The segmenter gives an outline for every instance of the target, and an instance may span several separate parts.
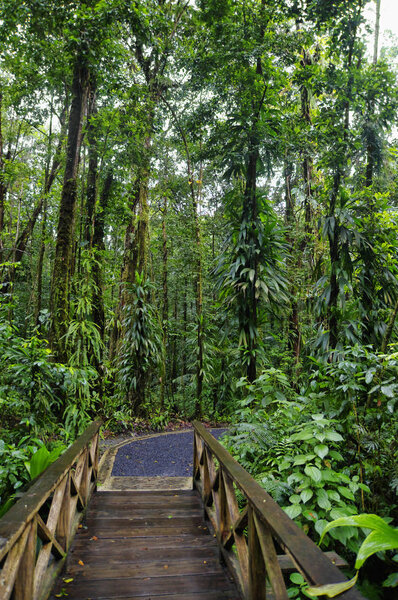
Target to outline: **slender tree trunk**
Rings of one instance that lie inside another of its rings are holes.
[[[184,401],[184,406],[185,408],[186,392],[186,386],[187,364],[187,356],[188,350],[187,345],[188,323],[188,312],[187,289],[188,283],[187,279],[184,279],[184,285],[183,308],[182,306],[183,314],[183,338],[182,365],[182,385]]]
[[[245,312],[245,334],[247,342],[247,349],[249,353],[249,361],[247,369],[247,377],[249,382],[253,382],[257,376],[257,358],[256,354],[257,346],[257,329],[258,317],[257,310],[256,285],[258,274],[258,261],[256,252],[252,252],[250,262],[246,267],[254,271],[254,276],[249,289]],[[247,219],[249,229],[247,231],[247,240],[249,244],[255,243],[257,238],[256,232],[257,210],[256,184],[257,182],[257,168],[258,152],[256,140],[252,138],[252,149],[249,156],[242,220],[243,222]]]
[[[338,304],[339,288],[337,276],[337,270],[340,256],[339,251],[339,224],[335,216],[337,197],[340,186],[341,178],[340,168],[338,167],[334,180],[329,211],[329,218],[333,226],[330,224],[328,237],[329,245],[329,252],[331,267],[331,271],[329,283],[330,287],[330,297],[328,307],[329,341],[329,346],[331,350],[335,349],[338,341],[338,314],[337,316]]]
[[[51,313],[51,324],[50,339],[56,360],[63,362],[67,360],[65,344],[65,336],[68,328],[70,271],[72,256],[74,225],[74,218],[77,194],[77,178],[82,132],[82,125],[87,97],[89,74],[87,67],[82,62],[82,58],[78,55],[74,68],[72,92],[72,101],[68,126],[68,137],[66,163],[61,199],[51,289],[50,309]]]
[[[97,195],[98,163],[97,137],[95,131],[95,120],[97,113],[97,96],[96,83],[93,79],[90,83],[90,88],[88,106],[88,115],[87,119],[88,125],[87,129],[88,149],[88,166],[87,187],[86,196],[87,200],[86,209],[86,217],[84,231],[84,237],[87,247],[91,247],[93,242],[94,217]]]
[[[160,405],[162,409],[164,405],[164,401],[166,385],[166,376],[167,372],[166,368],[167,352],[168,330],[168,267],[167,222],[168,201],[166,193],[163,200],[162,221],[162,239],[163,243],[162,248],[162,281],[163,295],[162,318],[162,360],[161,375],[160,398]]]
[[[37,269],[36,299],[36,304],[35,308],[34,321],[37,327],[40,328],[41,324],[39,319],[42,308],[43,270],[46,245],[47,219],[47,215],[48,205],[47,198],[45,198],[43,206],[42,217],[42,222],[40,242],[40,246]]]
[[[302,167],[303,171],[304,189],[304,212],[306,237],[308,237],[311,232],[312,211],[311,208],[312,186],[313,170],[313,161],[308,149],[307,145],[304,150]],[[311,116],[311,109],[309,93],[307,88],[304,84],[301,89],[301,114],[304,121],[307,125],[311,125],[312,121]],[[313,60],[309,52],[304,49],[303,48],[301,65],[305,68],[310,66],[313,64]]]
[[[139,202],[140,187],[137,180],[131,195],[129,210],[130,212],[130,220],[127,226],[124,241],[123,262],[121,272],[121,284],[119,290],[119,302],[116,310],[115,321],[110,335],[109,350],[109,358],[112,363],[117,357],[117,352],[120,340],[120,328],[119,324],[123,319],[124,308],[129,298],[129,292],[128,287],[130,283],[134,282],[136,267],[134,260],[133,250],[136,233],[136,222],[137,218],[136,213]]]
[[[177,346],[176,335],[174,335],[172,344],[171,369],[171,389],[174,403],[174,398],[176,391],[176,385],[175,381],[177,377]],[[176,291],[174,302],[174,308],[173,312],[174,322],[174,330],[176,330],[178,317],[178,296]]]
[[[191,171],[191,185],[190,183],[195,233],[196,269],[195,268],[196,290],[196,306],[197,328],[197,350],[196,373],[196,389],[195,418],[200,419],[202,415],[202,399],[204,372],[203,359],[204,359],[203,348],[204,343],[203,336],[203,284],[202,261],[201,235],[197,201],[194,189],[193,175]]]
[[[374,43],[373,60],[373,64],[377,64],[378,60],[379,37],[380,35],[380,27],[381,5],[381,0],[376,0],[376,15],[375,28]]]
[[[293,233],[294,221],[294,200],[291,191],[291,175],[292,169],[291,164],[286,163],[285,168],[285,203],[286,209],[285,216],[285,220],[287,227],[287,242],[289,246],[291,259],[289,260],[291,270],[294,271],[300,268],[300,257],[297,258],[297,248],[295,248]],[[288,344],[293,353],[296,363],[298,363],[300,355],[300,342],[299,311],[297,298],[298,294],[294,280],[294,272],[293,274],[293,281],[291,291],[292,300],[288,326]]]
[[[103,254],[105,250],[105,214],[108,206],[113,180],[113,174],[111,170],[107,174],[99,200],[94,223],[92,242],[94,256],[93,271],[92,269],[94,286],[93,299],[93,321],[98,327],[102,341],[104,342],[105,334],[105,324],[104,301],[103,295],[104,293],[103,268],[104,258]]]
[[[3,95],[0,90],[0,266],[3,261],[3,257],[4,241],[3,237],[4,235],[4,207],[6,192],[6,187],[4,175],[3,139],[2,121],[3,99]]]

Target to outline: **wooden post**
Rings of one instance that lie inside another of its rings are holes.
[[[253,507],[249,503],[248,512],[248,536],[249,568],[249,600],[266,600],[266,570],[255,522]]]

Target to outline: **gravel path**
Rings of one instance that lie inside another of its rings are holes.
[[[134,441],[121,447],[118,451],[113,465],[112,476],[141,476],[150,477],[155,476],[172,477],[191,476],[192,472],[193,446],[193,430],[183,433],[161,435],[147,439]],[[225,429],[211,429],[212,435],[218,439],[228,430]]]

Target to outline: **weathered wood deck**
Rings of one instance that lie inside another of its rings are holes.
[[[219,551],[217,543],[203,519],[203,508],[198,494],[192,491],[136,492],[112,492],[97,492],[90,504],[83,527],[79,529],[69,554],[66,571],[57,583],[52,599],[67,593],[66,600],[141,599],[209,600],[240,599],[239,595],[230,577],[219,561]]]

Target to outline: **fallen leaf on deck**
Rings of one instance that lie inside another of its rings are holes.
[[[78,563],[79,565],[84,566],[84,562],[81,560],[79,560]]]

